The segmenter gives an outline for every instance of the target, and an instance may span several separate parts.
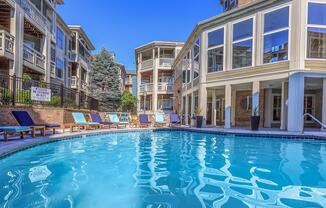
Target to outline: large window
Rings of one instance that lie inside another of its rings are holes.
[[[309,3],[308,6],[308,18],[307,39],[308,37],[307,44],[307,58],[311,58],[326,59],[326,4],[318,3]]]
[[[61,59],[57,58],[56,59],[56,76],[59,78],[63,78],[63,75],[64,63]]]
[[[207,53],[208,59],[208,73],[220,71],[223,71],[224,48],[224,28],[221,28],[221,29],[211,32],[208,35],[208,55]]]
[[[283,8],[264,14],[264,46],[263,63],[269,63],[281,61],[288,60],[289,32],[289,6]]]
[[[63,50],[64,48],[64,34],[62,30],[58,27],[57,26],[56,35],[56,41],[57,47]]]
[[[252,66],[253,46],[253,18],[237,23],[233,25],[233,44],[232,48],[233,52],[233,57],[232,68],[239,68],[243,67]]]

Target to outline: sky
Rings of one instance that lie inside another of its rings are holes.
[[[155,40],[162,41],[186,41],[188,37],[198,22],[219,14],[223,11],[218,0],[90,0],[65,0],[65,4],[57,7],[59,13],[63,18],[67,24],[82,26],[96,48],[95,53],[104,47],[116,54],[117,61],[125,65],[127,70],[135,70],[135,60],[134,49],[142,45]]]

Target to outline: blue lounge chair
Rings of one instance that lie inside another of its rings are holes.
[[[109,129],[113,123],[112,122],[104,121],[102,119],[99,114],[90,114],[91,118],[93,122],[96,122],[104,126],[109,126]]]
[[[165,118],[164,119],[164,114],[160,113],[156,113],[158,114],[155,114],[155,126],[162,126],[166,125]]]
[[[140,116],[139,114],[139,119],[140,127],[149,127],[151,123],[150,122],[148,117],[149,116],[145,114],[141,114]]]
[[[180,125],[181,124],[180,117],[176,114],[170,114],[170,126],[175,125]]]
[[[27,126],[33,128],[34,130],[39,129],[42,131],[44,130],[41,128],[44,127],[44,129],[51,129],[54,135],[56,133],[56,129],[61,127],[60,126],[59,124],[46,124],[48,123],[41,124],[35,123],[31,117],[28,113],[29,112],[23,111],[12,111],[12,113],[16,120],[19,124],[21,126]],[[43,136],[45,134],[43,131]]]
[[[129,123],[128,121],[120,121],[120,120],[117,114],[115,113],[109,113],[108,115],[110,122],[112,122],[117,128],[122,125],[122,126],[126,127]]]
[[[33,137],[34,137],[34,135],[31,128],[30,127],[20,126],[0,126],[0,134],[1,132],[4,136],[4,140],[7,141],[8,141],[8,135],[11,135],[16,133],[20,133],[20,138],[23,139],[24,137],[24,133],[27,132],[31,132]]]
[[[100,123],[96,122],[87,122],[83,113],[79,112],[73,112],[72,115],[75,123],[78,129],[78,131],[80,131],[80,127],[84,127],[82,128],[87,129],[87,127],[92,127],[90,126],[97,128],[101,127],[100,126]]]

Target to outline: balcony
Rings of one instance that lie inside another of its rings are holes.
[[[45,71],[45,56],[43,55],[39,52],[34,49],[29,47],[28,45],[24,44],[23,56],[24,60],[24,64],[28,67],[37,71],[41,73],[44,73]]]
[[[174,58],[160,58],[159,61],[159,67],[166,68],[171,68],[172,65],[174,61]]]
[[[165,94],[172,94],[174,93],[174,89],[173,84],[166,82],[159,82],[158,85],[158,93]]]
[[[35,22],[42,28],[47,28],[47,21],[46,17],[42,15],[41,11],[40,11],[28,0],[16,0],[17,3],[22,7],[29,18]]]
[[[51,76],[55,76],[56,69],[56,65],[55,62],[51,61],[50,66],[50,70]]]
[[[74,76],[72,76],[70,81],[71,83],[71,88],[76,89],[78,88],[78,77]]]
[[[0,30],[0,56],[4,56],[11,59],[14,59],[14,40],[15,40],[14,36],[13,36],[6,31],[4,30]]]
[[[140,93],[145,93],[143,92],[152,93],[153,88],[153,84],[151,83],[147,83],[149,84],[141,84],[140,87]]]
[[[145,70],[148,69],[153,68],[153,59],[148,59],[150,60],[143,61],[141,65],[141,70]]]

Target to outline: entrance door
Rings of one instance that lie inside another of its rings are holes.
[[[223,98],[218,98],[220,99],[216,99],[216,123],[217,125],[221,125],[224,121],[225,107],[225,99]]]

